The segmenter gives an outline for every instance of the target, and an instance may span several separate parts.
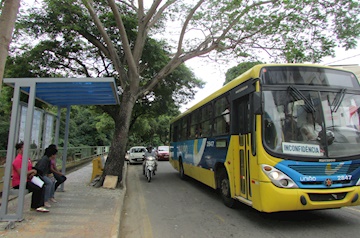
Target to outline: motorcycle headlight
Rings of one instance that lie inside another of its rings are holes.
[[[282,188],[298,188],[298,187],[294,181],[284,173],[277,169],[272,166],[264,164],[263,166],[262,164],[262,169],[263,171],[275,186]]]
[[[153,161],[151,160],[155,160],[156,159],[152,156],[148,156],[147,159],[148,160]]]

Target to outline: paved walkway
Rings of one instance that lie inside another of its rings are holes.
[[[56,192],[55,197],[59,203],[53,203],[49,213],[41,213],[34,211],[30,211],[30,206],[31,194],[25,195],[24,216],[24,220],[20,222],[15,222],[14,228],[4,229],[10,223],[6,222],[0,222],[0,237],[14,237],[31,238],[35,237],[48,238],[75,237],[79,238],[84,237],[88,238],[107,237],[115,238],[119,237],[120,219],[126,188],[125,181],[122,181],[124,185],[122,189],[114,189],[96,188],[89,185],[92,172],[92,163],[91,163],[67,175],[67,180],[64,185],[64,192]],[[16,208],[17,198],[9,202],[8,208],[10,212]],[[124,170],[124,178],[126,178],[127,167],[125,163]]]

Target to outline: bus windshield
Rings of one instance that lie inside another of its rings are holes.
[[[360,88],[358,81],[353,74],[343,71],[332,69],[317,67],[295,66],[276,66],[272,67],[265,67],[261,70],[261,74],[262,84],[267,85],[297,85],[320,86],[327,86],[347,88],[358,89]]]
[[[346,88],[342,88],[329,90],[316,90],[309,88],[303,86],[300,90],[291,85],[287,87],[279,87],[279,90],[268,90],[264,87],[263,99],[264,103],[263,126],[263,143],[266,149],[270,152],[276,153],[285,159],[288,157],[312,161],[332,159],[343,159],[360,154],[360,123],[359,119],[360,111],[360,95],[347,92]]]

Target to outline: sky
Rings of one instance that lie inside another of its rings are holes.
[[[190,60],[185,63],[195,74],[198,78],[206,82],[204,89],[199,89],[195,96],[195,99],[180,108],[181,113],[185,111],[203,99],[223,86],[223,84],[225,81],[225,74],[228,69],[237,65],[236,63],[223,64],[217,63],[209,63],[204,61],[199,58],[195,58]],[[327,65],[346,65],[351,64],[360,65],[360,41],[357,49],[346,51],[340,48],[335,50],[336,57],[325,57],[320,64]]]

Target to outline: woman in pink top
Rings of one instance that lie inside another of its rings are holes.
[[[45,191],[44,187],[41,188],[31,182],[32,177],[37,174],[37,170],[33,169],[31,161],[29,157],[28,162],[27,174],[26,189],[28,189],[31,193],[32,191],[31,209],[40,212],[49,212],[49,210],[44,207],[44,199]],[[23,152],[23,142],[19,142],[21,143],[17,143],[15,147],[18,153],[14,160],[12,164],[12,185],[14,189],[19,189],[20,181],[20,177],[22,164]]]

